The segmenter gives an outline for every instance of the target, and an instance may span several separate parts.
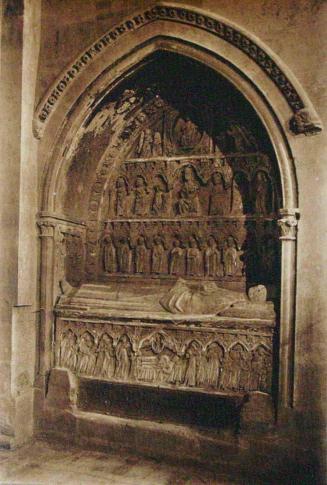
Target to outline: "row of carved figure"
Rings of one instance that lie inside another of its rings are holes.
[[[215,341],[209,344],[204,351],[197,340],[190,341],[183,353],[179,354],[164,345],[158,340],[158,345],[146,343],[138,352],[134,352],[131,341],[127,334],[122,334],[116,344],[111,336],[107,333],[102,334],[97,345],[94,336],[86,330],[79,339],[71,329],[61,334],[58,362],[59,366],[67,368],[79,374],[108,379],[113,379],[125,381],[138,381],[156,384],[170,384],[191,387],[206,387],[230,391],[244,391],[259,390],[265,392],[270,392],[271,385],[272,357],[270,350],[263,345],[258,345],[253,351],[249,351],[240,343],[235,343],[227,353],[220,344]]]
[[[180,216],[200,216],[205,214],[222,216],[231,214],[235,215],[251,212],[260,215],[266,215],[272,212],[274,207],[272,182],[265,171],[259,169],[250,185],[244,173],[235,173],[232,183],[226,181],[223,174],[218,171],[214,172],[208,181],[204,181],[193,165],[185,165],[177,179],[178,187],[176,191],[164,174],[157,174],[151,182],[147,181],[146,173],[137,175],[133,184],[124,176],[119,176],[115,182],[114,213],[117,217],[134,217],[179,215]],[[201,192],[202,187],[209,187],[209,194]]]
[[[217,277],[243,275],[244,266],[241,256],[243,252],[238,246],[232,235],[226,239],[222,249],[218,248],[217,242],[213,235],[209,236],[205,247],[200,247],[196,237],[192,235],[186,244],[175,238],[171,248],[167,250],[163,237],[156,235],[153,239],[152,246],[148,247],[145,237],[141,236],[137,239],[136,245],[132,247],[127,237],[121,238],[115,246],[110,233],[105,233],[103,240],[103,260],[104,270],[109,273],[134,273],[141,274],[149,272],[153,274],[164,274],[179,275]]]
[[[136,149],[136,156],[143,158],[160,157],[166,152],[171,153],[173,149],[172,144],[181,149],[189,151],[195,148],[199,149],[206,147],[206,152],[211,151],[209,147],[215,149],[214,144],[218,148],[232,152],[242,153],[251,152],[258,150],[258,144],[252,132],[247,128],[237,123],[230,123],[228,129],[213,139],[204,132],[188,117],[178,117],[174,124],[172,133],[168,133],[164,130],[163,135],[161,130],[157,129],[146,128],[141,132]]]

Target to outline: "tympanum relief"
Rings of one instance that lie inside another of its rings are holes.
[[[244,288],[247,280],[253,283],[269,283],[267,267],[278,266],[278,248],[270,240],[277,240],[276,213],[278,202],[278,190],[273,165],[268,155],[260,150],[260,144],[251,130],[239,122],[226,120],[226,129],[216,134],[211,117],[213,113],[212,105],[201,112],[187,102],[183,113],[165,99],[157,85],[145,90],[125,89],[114,105],[114,117],[126,117],[128,121],[120,135],[125,143],[126,156],[108,175],[107,189],[102,196],[101,220],[92,222],[87,241],[87,272],[89,280],[119,275],[129,278],[137,276],[148,277],[215,279],[224,285],[226,281],[238,282],[240,290]],[[144,115],[143,123],[139,123],[140,109]],[[93,253],[98,255],[96,262]],[[252,263],[255,258],[255,268]]]

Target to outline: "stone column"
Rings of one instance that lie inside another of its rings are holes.
[[[0,97],[1,101],[0,120],[0,208],[1,222],[0,245],[0,344],[0,434],[9,435],[13,438],[15,434],[15,399],[12,393],[12,346],[13,330],[12,326],[13,308],[17,304],[18,281],[18,246],[19,212],[20,168],[21,115],[22,94],[21,89],[23,48],[23,2],[14,2],[2,1],[1,5],[0,54]]]
[[[281,209],[280,214],[281,218],[277,221],[280,230],[281,250],[281,298],[280,321],[280,333],[279,374],[279,399],[280,407],[285,408],[292,407],[293,403],[294,383],[294,363],[295,341],[295,306],[296,262],[296,248],[298,217],[299,215],[298,209]]]
[[[51,367],[52,359],[52,352],[53,312],[54,273],[55,251],[55,230],[56,226],[53,222],[45,220],[38,222],[40,230],[41,248],[40,301],[40,325],[38,339],[39,359],[37,371],[37,381],[43,392],[44,390],[44,384],[47,374]]]

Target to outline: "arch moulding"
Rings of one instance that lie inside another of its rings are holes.
[[[55,248],[49,238],[55,235],[57,221],[76,226],[76,231],[83,231],[83,223],[79,221],[68,221],[57,209],[59,182],[69,163],[69,147],[83,121],[114,85],[142,59],[157,50],[174,51],[197,60],[217,71],[237,87],[254,107],[266,128],[275,150],[281,177],[283,204],[279,225],[281,230],[282,254],[279,375],[279,391],[278,396],[281,407],[288,407],[293,405],[295,298],[296,233],[298,216],[297,203],[297,184],[291,151],[293,134],[313,134],[321,129],[312,105],[292,74],[281,67],[282,63],[266,48],[250,35],[218,18],[210,17],[201,11],[162,3],[128,19],[100,38],[77,58],[59,78],[43,99],[35,113],[35,131],[40,140],[40,158],[44,164],[43,199],[40,205],[40,221],[42,241],[42,273],[41,306],[45,308],[42,334],[45,350],[40,372],[44,374],[51,368],[52,324],[52,311],[55,294],[55,269],[53,263],[45,264],[53,259]],[[139,47],[131,50],[131,45]],[[154,34],[159,31],[160,36]]]

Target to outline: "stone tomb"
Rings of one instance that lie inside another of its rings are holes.
[[[275,310],[279,296],[279,271],[278,210],[280,206],[280,186],[274,153],[265,130],[254,111],[242,95],[225,80],[196,62],[169,53],[159,53],[145,61],[143,67],[106,95],[85,122],[66,158],[72,157],[66,176],[61,210],[73,220],[83,219],[84,223],[58,223],[56,246],[56,278],[62,293],[55,307],[55,366],[67,369],[80,378],[80,407],[107,413],[113,412],[113,401],[120,408],[118,396],[133,395],[132,401],[144,402],[142,416],[154,416],[153,411],[146,411],[146,399],[156,399],[165,419],[179,414],[165,408],[159,396],[173,393],[177,400],[216,398],[217,402],[232,403],[229,416],[236,416],[246,396],[256,391],[271,397],[275,381],[274,348]],[[186,80],[180,74],[185,71],[193,72]]]

